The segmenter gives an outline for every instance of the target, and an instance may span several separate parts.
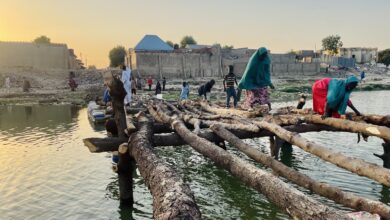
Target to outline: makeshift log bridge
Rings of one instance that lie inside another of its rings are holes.
[[[299,135],[299,133],[324,131],[361,133],[365,135],[379,137],[385,141],[383,145],[385,149],[389,149],[388,136],[390,132],[387,126],[379,123],[375,125],[362,121],[353,121],[338,119],[328,119],[322,120],[318,115],[289,113],[277,115],[265,115],[267,111],[261,108],[251,112],[239,110],[227,110],[202,102],[171,103],[162,101],[152,100],[145,104],[144,110],[140,113],[126,118],[128,125],[124,126],[120,120],[117,124],[119,130],[129,134],[129,138],[124,136],[105,138],[88,138],[83,141],[91,152],[119,151],[120,158],[119,164],[130,164],[129,156],[134,159],[143,178],[153,197],[153,218],[158,219],[201,219],[201,214],[196,203],[196,197],[188,186],[171,166],[167,165],[154,151],[154,147],[189,145],[195,150],[211,160],[220,167],[227,170],[246,184],[265,196],[278,207],[294,218],[303,219],[350,219],[346,212],[324,205],[279,179],[279,175],[291,182],[352,209],[364,211],[379,215],[385,219],[390,219],[390,207],[383,203],[358,196],[352,193],[346,192],[334,186],[317,181],[283,164],[276,159],[279,146],[277,141],[271,141],[271,148],[275,155],[271,156],[263,153],[242,141],[241,139],[264,137],[276,138],[294,145],[322,159],[359,175],[368,177],[390,187],[390,170],[363,160],[346,156],[310,141]],[[127,195],[132,188],[131,176],[129,169],[125,169],[117,174],[129,179],[119,180],[120,191],[128,190],[120,193],[121,199],[127,199],[121,195]],[[247,155],[253,162],[241,158],[220,147],[225,141]],[[273,173],[260,169],[254,165],[255,161],[272,169]],[[388,152],[384,152],[383,158],[388,158]],[[132,123],[136,129],[128,129]],[[117,111],[123,111],[123,105]],[[119,113],[120,117],[125,117],[123,113]],[[121,101],[114,98],[114,102]]]

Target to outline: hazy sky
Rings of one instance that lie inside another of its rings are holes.
[[[242,47],[257,48],[261,46],[266,46],[273,52],[286,52],[292,49],[312,49],[321,47],[321,38],[331,34],[340,34],[345,47],[362,46],[367,47],[390,48],[390,0],[272,0],[267,1],[259,0],[163,0],[0,0],[0,41],[30,41],[40,35],[46,35],[51,38],[52,42],[67,43],[70,48],[74,48],[77,54],[82,53],[84,62],[86,57],[89,64],[94,64],[100,67],[108,66],[108,51],[116,45],[122,45],[127,48],[132,47],[146,34],[157,34],[164,40],[170,40],[176,43],[185,35],[191,35],[201,44],[211,44],[216,43],[233,45],[237,48]]]

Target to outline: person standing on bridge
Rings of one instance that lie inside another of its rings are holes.
[[[358,78],[354,76],[349,76],[347,79],[343,80],[329,78],[325,78],[317,81],[313,84],[312,88],[313,104],[313,111],[323,116],[323,118],[327,117],[331,117],[340,118],[340,115],[344,115],[346,111],[348,105],[357,115],[361,115],[359,111],[353,105],[349,98],[351,93],[356,87],[358,84]]]
[[[271,75],[270,70],[271,60],[265,47],[261,47],[255,52],[249,60],[242,78],[239,83],[238,88],[246,90],[246,98],[243,104],[243,108],[253,108],[256,103],[262,105],[267,104],[271,111],[271,103],[269,97],[268,86],[272,89],[274,89],[274,86],[271,81]]]
[[[229,108],[230,106],[230,98],[233,97],[234,104],[234,108],[238,107],[237,106],[237,102],[238,100],[235,88],[235,85],[239,85],[237,83],[236,76],[234,73],[233,69],[233,65],[229,65],[228,69],[228,73],[224,78],[223,82],[224,90],[226,93],[227,97],[226,104],[226,108]]]

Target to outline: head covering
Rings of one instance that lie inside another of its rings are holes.
[[[261,62],[259,57],[263,54],[267,53],[267,49],[265,47],[261,47],[255,52],[249,60],[242,78],[239,83],[239,88],[249,90],[265,87],[266,87],[272,84],[271,81],[270,67],[271,61],[268,54],[265,57]]]
[[[353,83],[358,83],[358,78],[354,76],[349,76],[347,79],[343,80],[332,79],[329,83],[327,97],[327,107],[330,109],[336,110],[340,114],[345,114],[346,109],[349,98],[352,91],[352,90],[347,91],[346,88],[347,85]]]

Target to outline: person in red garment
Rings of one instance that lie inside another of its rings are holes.
[[[348,105],[357,115],[361,115],[359,111],[353,105],[349,98],[351,93],[356,87],[358,83],[358,79],[354,76],[350,76],[345,80],[341,80],[329,78],[325,78],[317,81],[313,84],[312,88],[313,102],[313,111],[323,116],[323,118],[327,117],[331,117],[340,118],[340,116],[345,114],[346,108]]]

